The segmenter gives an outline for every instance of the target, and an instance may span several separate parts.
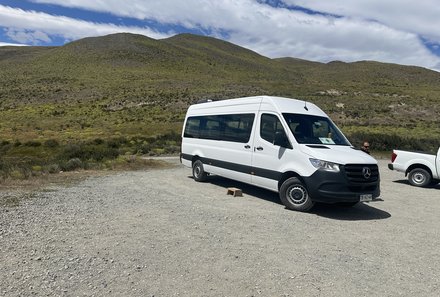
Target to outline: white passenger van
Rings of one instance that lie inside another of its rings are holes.
[[[210,173],[278,192],[281,200],[286,207],[293,210],[304,211],[310,210],[315,202],[332,203],[339,203],[351,206],[361,201],[371,201],[380,196],[380,182],[377,161],[369,155],[354,148],[347,139],[326,114],[318,107],[311,103],[294,99],[266,96],[256,96],[195,104],[190,106],[187,112],[182,133],[181,163],[192,168],[193,180],[204,181]]]

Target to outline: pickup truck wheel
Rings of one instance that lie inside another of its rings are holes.
[[[425,187],[431,183],[432,178],[429,172],[422,168],[416,168],[411,170],[408,176],[409,183],[414,186],[423,187]]]
[[[192,168],[192,172],[194,180],[198,182],[202,182],[206,180],[208,175],[204,170],[203,165],[203,164],[200,160],[196,160],[193,164]]]
[[[285,181],[281,186],[279,195],[282,202],[288,209],[305,212],[311,209],[315,205],[311,198],[305,185],[297,178],[291,177]]]

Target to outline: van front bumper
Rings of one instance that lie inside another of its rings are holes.
[[[362,176],[362,169],[366,167],[370,168],[372,165],[357,165],[360,171],[352,170],[347,170],[343,165],[340,172],[331,172],[323,170],[318,170],[309,177],[303,178],[309,192],[309,194],[313,201],[317,202],[328,203],[351,202],[359,202],[362,195],[371,195],[372,201],[380,196],[380,180],[379,173],[376,166],[374,170],[374,174],[366,178]]]

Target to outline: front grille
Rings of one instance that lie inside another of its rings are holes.
[[[358,193],[365,192],[374,192],[377,188],[377,184],[371,185],[367,185],[362,184],[354,186],[349,186],[348,189],[352,192]]]
[[[376,182],[379,178],[379,172],[378,167],[377,165],[367,164],[368,165],[362,164],[349,164],[344,166],[344,171],[345,169],[346,176],[350,183],[357,184],[369,183]]]

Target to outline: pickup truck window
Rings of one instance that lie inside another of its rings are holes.
[[[328,118],[324,117],[289,113],[283,113],[283,116],[288,124],[298,143],[305,144],[341,145],[348,146],[351,145],[345,137]]]

